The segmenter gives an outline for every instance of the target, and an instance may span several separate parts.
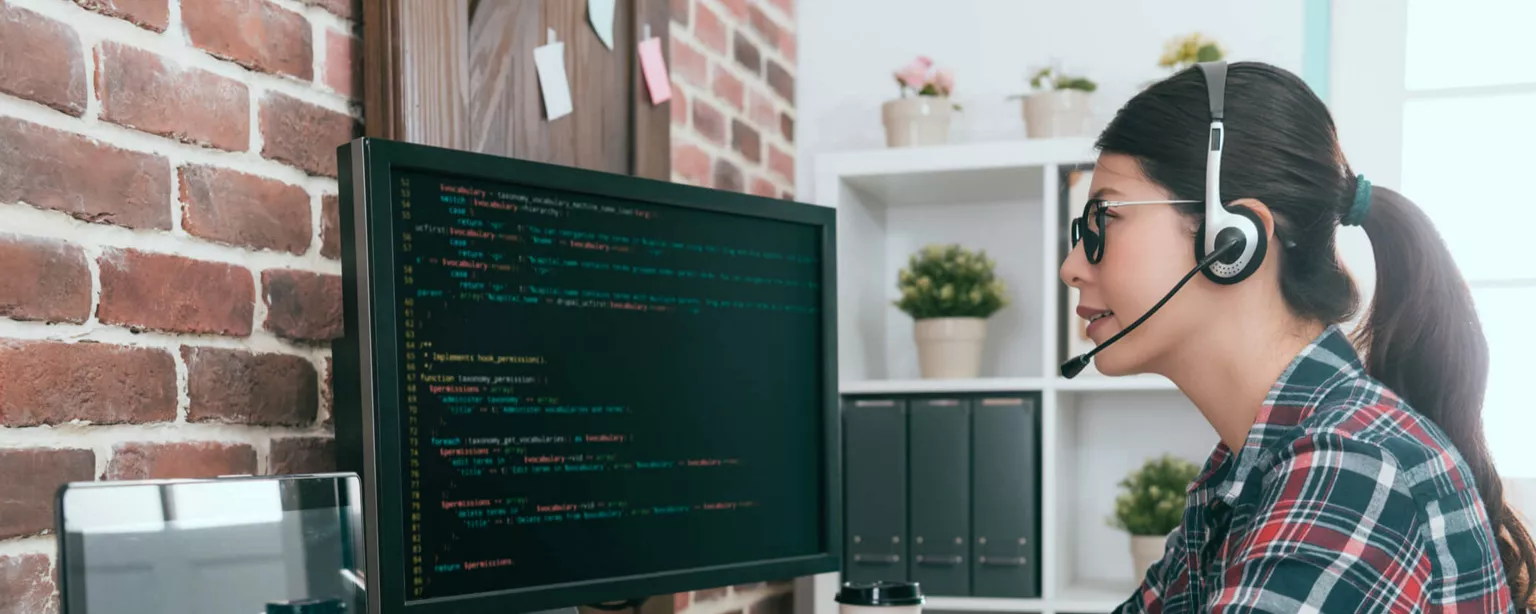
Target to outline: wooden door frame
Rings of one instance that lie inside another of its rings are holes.
[[[466,150],[470,149],[468,97],[470,63],[468,51],[470,17],[480,0],[363,0],[364,135]],[[631,127],[629,174],[653,179],[670,180],[670,103],[652,105],[637,61],[631,61],[629,82]],[[638,41],[643,24],[652,24],[651,35],[661,38],[664,57],[669,53],[670,6],[667,0],[621,0],[635,3],[632,23],[617,26],[634,28]]]

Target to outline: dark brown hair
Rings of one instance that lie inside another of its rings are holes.
[[[1450,439],[1469,467],[1492,525],[1513,597],[1524,607],[1536,608],[1536,544],[1503,496],[1503,486],[1486,445],[1481,415],[1488,372],[1488,348],[1469,289],[1430,219],[1408,199],[1391,189],[1372,187],[1369,212],[1362,223],[1374,250],[1377,278],[1373,304],[1354,336],[1369,374],[1399,395],[1417,412],[1435,423]],[[1325,104],[1294,74],[1265,63],[1241,62],[1229,64],[1225,92],[1225,139],[1220,191],[1224,196],[1258,198],[1272,211],[1278,235],[1295,244],[1284,248],[1280,287],[1289,309],[1300,316],[1332,324],[1351,320],[1359,309],[1360,292],[1336,255],[1336,229],[1354,201],[1358,181],[1341,151],[1333,121]],[[1137,159],[1144,174],[1180,199],[1203,200],[1209,106],[1203,73],[1191,67],[1139,93],[1119,111],[1096,142],[1101,151],[1125,154]],[[1201,205],[1188,205],[1183,212],[1195,220],[1202,215]]]

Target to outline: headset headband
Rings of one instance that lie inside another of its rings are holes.
[[[1204,77],[1209,99],[1210,121],[1207,157],[1204,221],[1197,239],[1196,260],[1203,259],[1205,254],[1214,252],[1222,234],[1238,235],[1242,242],[1237,250],[1215,262],[1205,270],[1207,277],[1219,283],[1230,284],[1240,281],[1256,271],[1267,250],[1267,241],[1257,215],[1250,210],[1240,207],[1230,210],[1224,206],[1220,191],[1222,154],[1225,139],[1224,118],[1224,102],[1227,64],[1222,61],[1197,63]]]
[[[1213,121],[1224,121],[1224,90],[1227,68],[1226,63],[1219,61],[1214,62],[1206,62],[1197,64],[1204,74],[1209,97],[1210,114]]]

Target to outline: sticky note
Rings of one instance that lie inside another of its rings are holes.
[[[639,55],[643,73],[653,104],[657,104],[670,100],[670,82],[660,44],[661,38],[649,38],[639,44]]]
[[[615,0],[588,0],[587,4],[589,21],[601,40],[611,51],[614,47],[614,40],[613,30],[615,7]]]
[[[534,59],[548,119],[553,120],[568,114],[574,109],[563,60],[564,42],[553,42],[534,49]]]

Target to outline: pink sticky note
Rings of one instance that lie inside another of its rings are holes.
[[[669,79],[660,44],[661,39],[654,37],[641,42],[638,47],[643,73],[654,105],[669,100],[671,96]]]

